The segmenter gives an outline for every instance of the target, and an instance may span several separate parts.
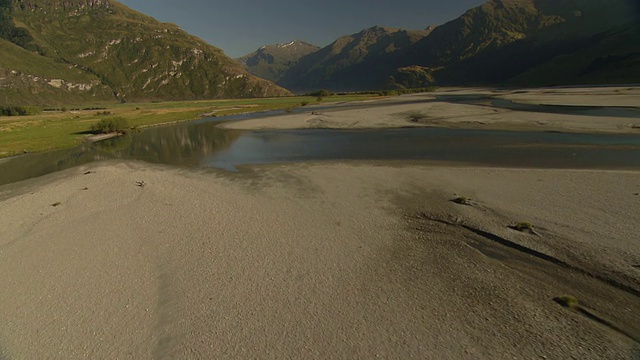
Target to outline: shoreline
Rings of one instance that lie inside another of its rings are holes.
[[[472,231],[499,237],[558,259],[578,269],[640,290],[640,247],[635,226],[640,218],[640,171],[493,168],[363,161],[247,166],[239,174],[210,169],[195,172],[139,162],[106,161],[0,187],[0,193],[13,195],[0,200],[0,211],[8,222],[0,230],[0,285],[6,290],[0,294],[0,356],[9,358],[88,357],[184,358],[196,353],[206,358],[271,356],[448,357],[499,358],[557,356],[628,358],[640,351],[637,341],[640,299],[629,292],[502,245]],[[563,294],[577,297],[580,305],[621,330],[609,328],[552,301]],[[523,221],[532,222],[537,235],[512,231],[507,225]],[[450,200],[461,195],[472,200],[471,206],[455,204]]]

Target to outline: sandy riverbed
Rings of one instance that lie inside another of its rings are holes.
[[[403,127],[455,127],[498,130],[520,130],[543,131],[627,133],[640,134],[640,117],[600,116],[592,116],[580,114],[561,114],[512,110],[495,107],[489,104],[475,105],[444,101],[441,97],[491,97],[508,100],[523,104],[603,107],[619,107],[628,108],[640,112],[640,87],[602,87],[600,88],[560,88],[517,90],[475,89],[444,89],[431,93],[409,95],[369,102],[372,106],[368,108],[319,110],[309,107],[308,112],[272,117],[265,119],[255,119],[226,123],[221,127],[248,130],[322,128],[349,129]]]
[[[212,172],[195,173],[137,163],[102,163],[1,187],[0,219],[0,359],[173,358],[383,358],[528,359],[551,358],[612,359],[638,358],[640,329],[640,238],[637,231],[640,215],[640,172],[459,168],[423,164],[357,162],[254,167],[235,174]],[[587,310],[610,324],[604,325],[554,303],[553,298],[565,294],[576,296]],[[513,231],[506,226],[523,220],[534,224],[537,235]],[[461,195],[472,198],[472,206],[458,205],[448,200]],[[537,256],[527,255],[513,243],[539,252]],[[561,267],[539,257],[541,253],[565,264]],[[513,242],[509,247],[496,243],[496,238]]]

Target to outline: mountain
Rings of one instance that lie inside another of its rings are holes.
[[[288,43],[263,46],[257,50],[240,58],[236,59],[250,74],[272,81],[277,82],[284,73],[290,68],[296,65],[299,59],[306,55],[318,51],[320,47],[298,40],[295,40]]]
[[[513,78],[512,82],[518,84],[542,85],[579,83],[588,84],[607,84],[640,83],[640,22],[636,21],[625,26],[618,27],[594,37],[592,43],[566,55],[558,56],[549,61],[533,67]]]
[[[638,30],[640,7],[632,0],[491,0],[480,6],[469,10],[459,18],[437,27],[427,36],[422,36],[412,41],[397,42],[394,47],[379,51],[364,51],[364,57],[353,56],[362,48],[382,48],[394,33],[368,39],[375,39],[366,46],[360,46],[360,34],[374,33],[376,28],[368,29],[361,33],[343,38],[311,55],[305,57],[282,77],[278,83],[296,92],[322,88],[333,90],[356,90],[429,86],[434,84],[441,85],[495,84],[534,85],[607,83],[640,83],[640,44]],[[344,43],[357,45],[345,52]]]
[[[301,58],[296,65],[287,70],[278,82],[282,86],[297,92],[323,88],[330,88],[334,90],[353,90],[370,86],[374,84],[376,79],[375,74],[381,69],[394,69],[398,67],[392,62],[386,61],[385,55],[395,52],[399,49],[405,48],[426,37],[432,31],[431,27],[424,30],[406,30],[375,26],[352,35],[342,37],[322,49]]]
[[[0,102],[4,104],[52,105],[114,100],[127,101],[203,99],[214,98],[276,96],[285,95],[290,93],[268,81],[252,76],[220,50],[185,32],[175,25],[160,22],[112,0],[10,0],[0,0],[0,33],[2,49],[0,56]]]
[[[580,52],[639,19],[637,7],[631,0],[492,0],[478,7],[470,10],[460,17],[436,29],[429,38],[418,43],[411,49],[400,55],[407,59],[406,65],[417,65],[429,68],[439,84],[491,84],[518,83],[522,85],[532,85],[531,81],[517,81],[518,76],[533,68],[547,64],[552,72],[532,80],[538,85],[559,83],[554,73],[564,73],[574,69],[574,63],[561,66],[555,59]],[[633,52],[634,42],[618,42],[616,48],[624,53]],[[586,82],[576,77],[565,77],[563,83],[570,84]],[[606,50],[596,56],[607,56]]]

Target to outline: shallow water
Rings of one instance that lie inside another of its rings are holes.
[[[342,131],[338,130],[302,130],[249,132],[242,135],[227,148],[202,159],[202,166],[233,170],[237,165],[318,160],[354,160],[358,159],[381,160],[423,160],[496,166],[520,167],[587,168],[640,168],[640,136],[635,136],[493,131],[433,128]]]
[[[518,111],[570,115],[576,115],[600,117],[620,117],[634,119],[640,119],[640,108],[634,107],[615,107],[593,106],[555,105],[544,105],[520,103],[505,99],[480,96],[454,95],[447,95],[445,96],[439,96],[438,100],[447,102],[471,104],[471,105],[490,106],[496,108]]]
[[[640,169],[640,135],[576,134],[535,132],[518,132],[433,128],[419,128],[372,130],[301,130],[245,132],[219,129],[216,121],[202,121],[147,129],[143,132],[94,143],[88,143],[72,149],[23,156],[0,162],[0,185],[43,175],[100,160],[116,159],[135,160],[192,168],[212,167],[234,171],[239,165],[328,160],[422,160],[491,166],[602,169]]]

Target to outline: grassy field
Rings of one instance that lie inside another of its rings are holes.
[[[124,117],[131,127],[142,127],[174,122],[198,119],[201,114],[211,114],[216,116],[299,107],[306,102],[310,105],[320,103],[316,97],[283,97],[277,98],[228,100],[185,101],[175,102],[163,102],[93,105],[79,108],[100,107],[100,110],[90,110],[46,111],[37,115],[28,116],[0,117],[0,157],[7,157],[28,152],[37,152],[72,147],[86,140],[92,125],[103,119],[114,117]],[[363,100],[373,97],[372,95],[346,95],[344,96],[332,96],[323,98],[322,103]]]

